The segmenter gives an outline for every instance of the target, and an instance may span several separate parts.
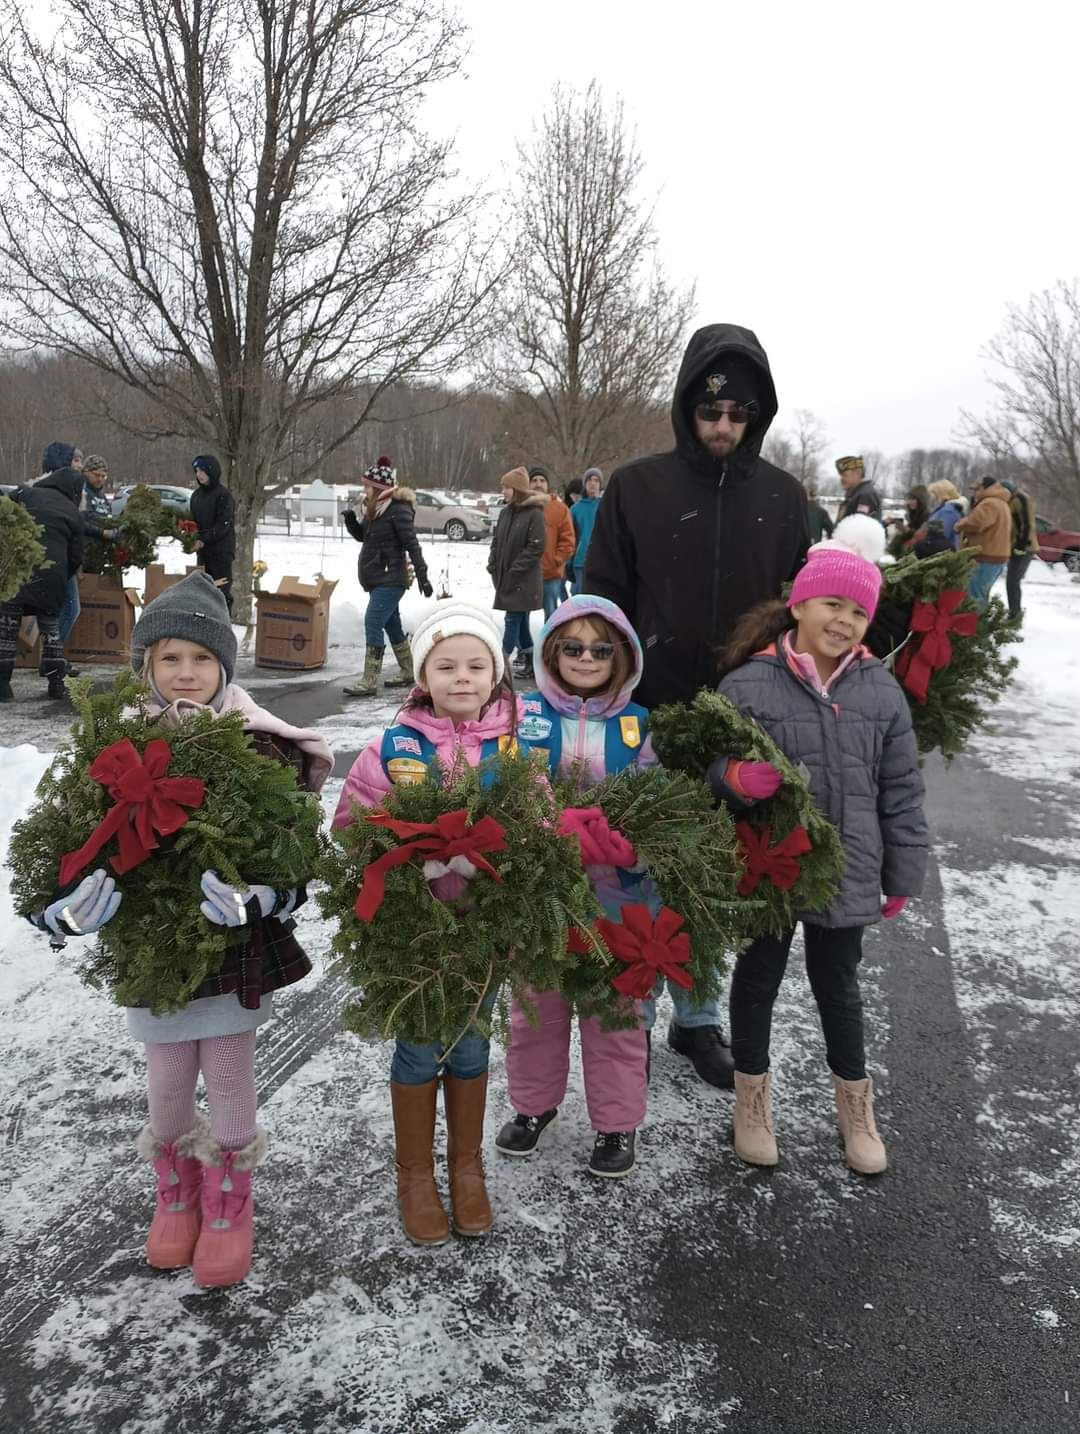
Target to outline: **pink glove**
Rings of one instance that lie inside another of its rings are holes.
[[[893,896],[885,898],[881,910],[882,917],[887,920],[893,919],[903,912],[907,905],[910,898],[906,896]]]
[[[600,807],[564,809],[560,816],[558,830],[560,836],[576,836],[580,842],[582,866],[598,866],[633,867],[637,859],[633,846],[619,831],[611,828]]]
[[[782,774],[768,762],[740,761],[733,759],[728,764],[724,779],[737,795],[753,801],[763,800],[773,796],[782,784]]]

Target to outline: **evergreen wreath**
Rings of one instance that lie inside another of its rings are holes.
[[[692,998],[700,1002],[717,996],[732,955],[744,944],[755,914],[761,914],[764,902],[737,895],[745,867],[734,823],[725,806],[717,807],[707,785],[685,773],[657,768],[628,768],[581,792],[567,793],[567,805],[601,808],[610,827],[623,835],[634,848],[638,864],[653,882],[661,903],[681,916],[692,949],[687,971],[692,980]],[[611,1010],[611,959],[601,946],[581,952],[579,963],[565,975],[561,991],[581,1013],[601,1015],[602,1023],[617,1023],[617,1012]]]
[[[45,549],[40,541],[43,531],[22,505],[0,495],[0,602],[6,602],[16,595],[31,578],[45,563]]]
[[[890,652],[875,642],[875,653],[893,670],[908,699],[920,754],[939,749],[947,762],[963,750],[972,734],[989,720],[990,708],[1001,698],[1017,665],[1017,658],[1005,655],[1003,648],[1020,640],[1020,621],[1010,619],[1003,604],[995,597],[979,615],[966,593],[975,559],[972,550],[947,551],[922,560],[912,555],[883,570],[882,602],[892,604],[898,620],[893,626],[906,628],[907,636]],[[938,634],[912,630],[913,619],[922,604],[926,604],[921,620],[942,630]]]
[[[331,948],[339,955],[338,967],[359,991],[344,1012],[345,1027],[361,1035],[452,1045],[473,1025],[490,1033],[495,993],[516,995],[530,1009],[526,991],[559,988],[565,969],[576,960],[567,950],[570,929],[590,922],[599,912],[574,843],[557,835],[557,806],[534,761],[508,750],[475,768],[455,767],[446,786],[436,762],[419,784],[395,786],[386,796],[379,815],[357,807],[353,824],[333,832],[335,847],[322,868],[326,886],[316,897],[324,914],[338,924]],[[432,827],[441,820],[473,828],[491,818],[503,835],[483,851],[495,877],[480,868],[458,900],[442,901],[433,892],[424,871],[424,850],[386,870],[382,900],[366,921],[356,914],[359,894],[367,889],[371,867],[410,843],[384,824],[386,819]]]
[[[773,797],[757,802],[735,820],[747,866],[740,884],[743,894],[753,896],[760,906],[746,907],[744,935],[781,934],[793,926],[799,912],[824,912],[836,895],[845,860],[838,832],[814,804],[806,778],[758,725],[739,711],[727,698],[706,688],[689,705],[666,705],[652,711],[649,731],[662,764],[704,782],[711,762],[723,754],[741,760],[770,763],[781,772],[783,782]],[[754,860],[749,855],[751,846],[758,850]]]
[[[188,809],[185,823],[133,869],[117,873],[111,862],[122,859],[115,836],[64,885],[70,890],[98,865],[111,870],[123,899],[115,916],[98,934],[96,948],[87,947],[77,973],[89,987],[108,991],[117,1005],[147,1005],[157,1014],[182,1008],[206,978],[219,972],[227,947],[249,940],[246,928],[225,929],[208,922],[200,911],[200,874],[210,867],[239,888],[258,883],[284,889],[302,884],[316,872],[321,848],[319,798],[298,789],[295,770],[256,752],[239,713],[218,717],[209,711],[197,713],[173,729],[152,721],[140,707],[148,689],[126,670],[109,690],[95,696],[90,678],[68,684],[78,715],[69,740],[39,784],[37,805],[14,828],[8,857],[15,908],[24,915],[41,909],[62,893],[60,872],[64,857],[82,847],[118,804],[88,770],[103,752],[126,739],[143,759],[152,743],[168,744],[168,779],[194,778],[205,787],[202,802]]]
[[[126,568],[144,568],[154,561],[158,538],[178,536],[173,516],[164,508],[160,495],[147,486],[140,484],[132,490],[119,521],[120,527],[112,538],[94,539],[87,544],[82,570],[91,574],[120,577]]]

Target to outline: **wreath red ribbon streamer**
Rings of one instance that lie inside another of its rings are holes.
[[[183,807],[200,808],[205,798],[205,783],[194,777],[170,777],[166,775],[172,754],[168,742],[158,739],[148,743],[142,757],[129,739],[122,739],[103,749],[88,769],[91,778],[106,788],[116,803],[79,849],[64,856],[60,866],[60,885],[65,885],[83,870],[114,834],[118,837],[119,854],[110,858],[110,865],[120,875],[143,863],[159,845],[157,836],[169,836],[182,828],[189,819]]]
[[[942,592],[935,603],[918,601],[914,604],[910,625],[912,638],[900,654],[895,667],[896,675],[913,698],[921,704],[926,704],[930,679],[934,671],[947,667],[953,655],[950,633],[967,637],[975,636],[979,616],[973,612],[956,614],[955,609],[966,594],[961,590],[950,589]]]
[[[752,893],[764,877],[780,890],[788,890],[796,883],[801,871],[800,857],[813,848],[805,827],[798,825],[781,841],[770,847],[772,832],[769,826],[756,829],[746,822],[738,822],[735,829],[745,855],[746,869],[737,889],[739,896],[746,896]]]
[[[645,999],[650,996],[659,977],[665,976],[687,989],[692,988],[692,980],[685,968],[691,959],[690,935],[680,930],[684,919],[669,907],[662,907],[654,922],[643,904],[621,906],[621,923],[601,917],[594,924],[610,951],[628,967],[613,978],[611,985],[617,990],[635,999]]]
[[[384,854],[366,867],[361,888],[355,902],[356,915],[363,921],[371,921],[381,905],[385,894],[385,873],[417,856],[447,863],[454,857],[463,856],[498,881],[503,879],[482,854],[506,850],[505,828],[490,815],[470,826],[467,809],[462,809],[441,815],[433,823],[415,823],[395,820],[383,809],[366,814],[365,821],[386,828],[396,836],[416,838]]]

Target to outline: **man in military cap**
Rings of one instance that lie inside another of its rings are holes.
[[[845,456],[835,462],[845,496],[838,514],[838,520],[856,513],[871,516],[880,522],[882,518],[882,506],[880,497],[872,482],[866,478],[864,459],[860,456]]]

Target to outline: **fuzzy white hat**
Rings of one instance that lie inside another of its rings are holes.
[[[827,548],[833,544],[849,549],[869,561],[879,565],[892,560],[886,557],[886,533],[882,524],[876,519],[865,514],[852,514],[840,520],[835,527],[831,538],[814,546],[820,548]]]
[[[435,602],[423,611],[409,639],[415,675],[420,679],[425,661],[435,644],[447,638],[460,635],[470,635],[478,638],[487,646],[493,658],[495,682],[501,681],[505,672],[505,660],[502,645],[502,632],[494,613],[464,601],[453,599],[442,599]]]

